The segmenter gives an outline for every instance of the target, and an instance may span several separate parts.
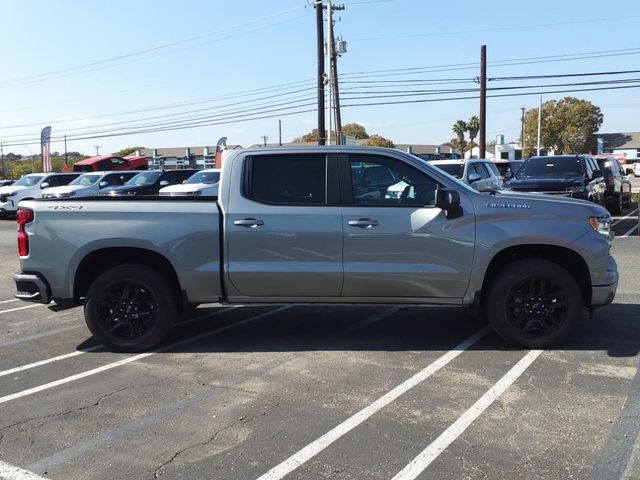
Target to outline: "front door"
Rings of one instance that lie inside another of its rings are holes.
[[[231,185],[243,187],[243,193],[237,188],[221,195],[229,194],[228,212],[224,212],[228,280],[236,292],[227,292],[230,298],[234,296],[263,297],[339,297],[342,286],[342,218],[335,185],[330,188],[328,177],[336,176],[335,159],[323,154],[288,154],[282,155],[258,155],[234,160]]]
[[[368,297],[377,301],[396,298],[417,299],[428,303],[430,299],[459,299],[463,297],[470,279],[475,240],[475,221],[469,202],[461,190],[464,213],[460,218],[448,220],[444,211],[435,207],[435,193],[437,182],[421,171],[394,158],[380,155],[353,155],[341,157],[350,167],[341,169],[341,178],[350,177],[351,193],[343,209],[344,253],[344,278],[343,297]],[[374,189],[368,179],[377,178]]]

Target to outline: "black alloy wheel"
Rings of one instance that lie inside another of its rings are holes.
[[[98,342],[116,350],[132,352],[152,348],[163,340],[171,330],[177,318],[177,293],[162,273],[143,265],[131,264],[122,264],[109,269],[98,276],[91,285],[87,293],[84,312],[87,326]]]
[[[517,346],[529,348],[546,348],[559,344],[567,338],[578,322],[583,309],[582,294],[576,280],[566,269],[551,261],[539,258],[528,258],[514,261],[501,268],[492,278],[483,302],[483,307],[494,330],[506,341]]]
[[[543,338],[558,330],[567,319],[568,311],[568,303],[563,288],[553,280],[542,277],[530,277],[515,285],[508,293],[505,306],[505,316],[513,328],[517,330],[523,338],[534,339]]]

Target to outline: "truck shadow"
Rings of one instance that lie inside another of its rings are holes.
[[[472,319],[468,311],[454,308],[406,308],[372,307],[298,306],[250,321],[243,321],[269,312],[277,306],[232,308],[220,314],[220,307],[202,307],[197,309],[193,316],[196,320],[177,325],[167,341],[159,347],[162,353],[288,352],[308,351],[448,351],[484,327]],[[635,357],[640,351],[640,304],[613,304],[597,310],[592,321],[585,312],[574,335],[557,350],[593,351],[606,351],[610,357]],[[519,350],[508,345],[495,334],[491,332],[472,346],[468,350]],[[93,342],[89,340],[78,348],[85,348]]]

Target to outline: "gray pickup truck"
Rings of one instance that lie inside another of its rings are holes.
[[[14,275],[18,298],[32,302],[84,305],[86,324],[98,341],[118,350],[137,351],[152,348],[197,304],[369,304],[466,306],[487,319],[500,336],[512,344],[533,348],[548,347],[566,339],[583,312],[612,302],[618,282],[617,264],[609,253],[611,244],[610,217],[604,208],[584,201],[533,194],[479,193],[417,157],[391,149],[354,147],[281,147],[239,150],[225,159],[217,198],[129,197],[25,201],[19,206],[18,235],[21,272]]]

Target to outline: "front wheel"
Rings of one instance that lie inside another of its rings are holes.
[[[176,296],[170,284],[161,273],[143,265],[123,264],[112,268],[100,274],[88,289],[84,310],[86,324],[93,335],[100,343],[117,350],[130,352],[146,350],[155,346],[165,338],[173,326],[177,310]]]
[[[487,300],[487,309],[490,322],[497,334],[509,343],[526,348],[546,348],[559,344],[567,338],[578,322],[583,308],[582,294],[574,277],[559,265],[543,259],[523,259],[507,265],[493,278]]]

